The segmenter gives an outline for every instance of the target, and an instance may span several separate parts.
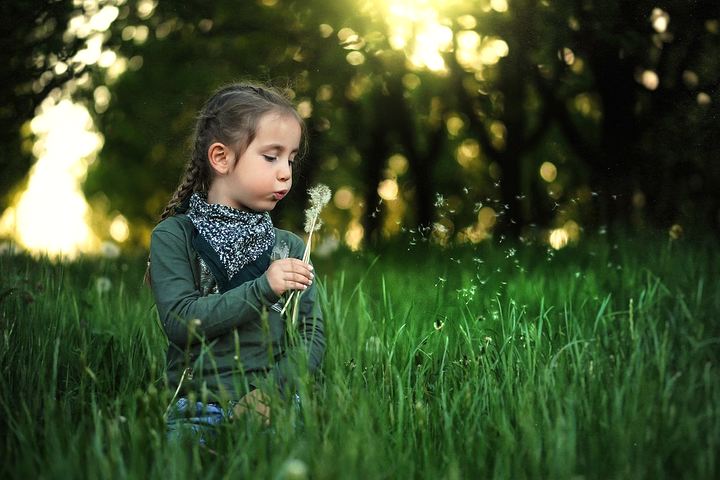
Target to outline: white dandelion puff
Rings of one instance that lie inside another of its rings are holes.
[[[315,207],[316,206],[320,209],[324,207],[331,199],[331,191],[329,187],[323,184],[319,184],[314,187],[308,190],[311,206]]]
[[[327,204],[330,200],[331,196],[331,192],[330,188],[323,184],[319,184],[314,187],[310,188],[308,192],[310,199],[310,207],[305,212],[306,217],[305,228],[305,232],[310,233],[318,230],[320,225],[319,216],[321,211]]]
[[[306,464],[301,460],[297,459],[288,459],[284,464],[281,469],[281,473],[280,477],[290,480],[304,480],[308,478],[308,468]]]
[[[319,230],[322,224],[322,220],[319,217],[318,212],[314,212],[312,208],[305,211],[305,215],[306,219],[304,228],[306,233],[311,233]]]
[[[95,284],[96,291],[101,295],[106,293],[110,291],[112,287],[112,281],[108,278],[103,276],[96,279]]]
[[[310,200],[310,206],[305,212],[305,227],[304,229],[308,236],[302,260],[308,264],[310,261],[310,253],[312,246],[312,236],[315,231],[318,231],[322,223],[320,216],[321,210],[327,205],[331,198],[332,194],[330,188],[323,184],[318,184],[308,190]],[[284,314],[286,309],[290,306],[290,300],[295,296],[291,314],[292,323],[293,327],[296,323],[299,306],[299,299],[303,292],[293,291],[288,297],[284,307],[280,313]]]

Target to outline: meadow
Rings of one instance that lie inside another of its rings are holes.
[[[717,478],[720,474],[720,320],[720,264],[717,239],[687,237],[671,241],[664,233],[625,235],[616,242],[601,235],[557,251],[538,245],[483,244],[443,249],[413,242],[399,242],[380,253],[339,251],[316,262],[328,345],[322,377],[304,387],[301,413],[274,399],[272,427],[246,420],[218,429],[218,436],[207,447],[167,442],[163,415],[173,393],[165,388],[163,367],[166,344],[148,291],[142,284],[144,257],[92,258],[61,264],[25,256],[0,255],[0,442],[1,478],[507,478],[597,479],[618,478]]]

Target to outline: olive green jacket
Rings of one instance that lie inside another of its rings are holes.
[[[264,382],[271,382],[285,395],[294,389],[298,374],[305,366],[311,374],[318,370],[324,356],[325,344],[322,314],[316,300],[315,282],[301,295],[295,342],[289,341],[287,322],[279,313],[284,301],[271,289],[265,274],[222,293],[213,293],[207,286],[207,271],[193,245],[194,225],[184,213],[167,218],[159,223],[152,232],[150,252],[151,285],[161,323],[169,341],[167,356],[167,371],[169,387],[174,391],[179,386],[183,395],[193,391],[209,401],[220,401],[236,399]],[[276,245],[289,247],[289,257],[302,258],[305,244],[296,234],[275,228]]]

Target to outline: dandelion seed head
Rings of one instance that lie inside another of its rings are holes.
[[[306,219],[304,229],[306,233],[311,233],[319,230],[322,224],[322,222],[319,216],[319,211],[315,211],[311,209],[305,210]]]
[[[331,197],[331,191],[329,187],[323,184],[317,184],[317,185],[309,189],[308,193],[310,197],[310,201],[311,207],[317,207],[321,209],[330,201]]]
[[[102,276],[96,279],[95,283],[95,287],[98,293],[101,294],[107,293],[112,287],[112,281],[107,277]]]
[[[106,258],[116,258],[121,254],[119,246],[115,243],[111,241],[106,241],[101,244],[100,251],[101,255]]]
[[[310,198],[310,207],[305,212],[306,217],[305,226],[305,232],[310,233],[319,230],[321,223],[319,219],[320,212],[328,203],[331,197],[331,192],[330,188],[323,184],[319,184],[307,190]]]
[[[291,480],[297,480],[306,479],[308,476],[308,468],[306,464],[301,460],[297,459],[290,459],[285,462],[282,468],[282,473],[281,477],[285,479]]]

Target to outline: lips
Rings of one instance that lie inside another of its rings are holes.
[[[274,192],[273,195],[276,201],[278,201],[285,197],[288,191],[286,190],[282,190],[280,191]]]

